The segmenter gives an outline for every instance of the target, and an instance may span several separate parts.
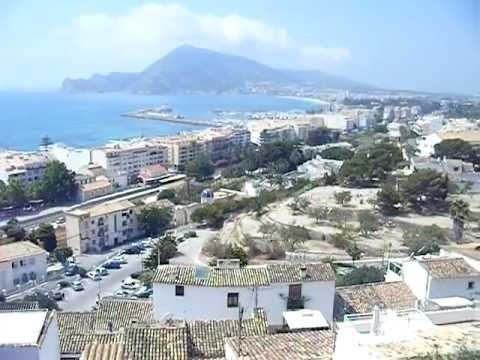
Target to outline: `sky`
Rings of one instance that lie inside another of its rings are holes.
[[[0,89],[57,89],[65,77],[88,77],[95,73],[124,72],[140,71],[176,47],[187,44],[245,56],[272,66],[295,69],[316,69],[384,88],[460,93],[480,93],[480,0],[296,0],[186,0],[182,1],[102,0],[0,0]]]

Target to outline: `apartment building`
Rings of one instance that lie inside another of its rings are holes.
[[[217,267],[201,267],[177,265],[165,265],[158,268],[153,280],[154,298],[154,316],[158,321],[168,314],[175,318],[190,320],[207,320],[238,319],[239,307],[244,308],[246,318],[257,308],[263,308],[270,326],[279,326],[283,324],[283,312],[303,308],[320,311],[325,321],[332,321],[335,290],[335,276],[330,266],[322,263],[298,264],[276,264],[240,267],[236,260],[219,260]]]
[[[128,200],[119,200],[117,201],[105,202],[87,209],[76,209],[65,213],[65,222],[67,242],[75,253],[98,252],[120,245],[127,241],[136,237],[140,234],[135,213],[136,205],[132,202]]]
[[[47,259],[48,253],[43,249],[29,241],[23,241],[21,242],[16,242],[0,246],[0,291],[8,292],[13,290],[18,286],[33,281],[41,282],[46,278],[47,272]]]
[[[149,166],[158,164],[166,166],[168,163],[168,148],[156,140],[131,140],[133,141],[118,142],[110,144],[92,151],[92,161],[105,169],[108,177],[116,183],[122,183],[122,176],[127,175],[129,183],[135,183],[142,168]]]
[[[203,154],[209,157],[213,160],[217,160],[222,158],[236,147],[246,147],[250,142],[250,131],[244,128],[230,127],[224,127],[220,128],[212,128],[196,133],[164,138],[159,141],[164,145],[168,147],[168,161],[171,167],[182,168],[190,161]]]
[[[28,152],[4,151],[0,153],[0,180],[7,182],[14,180],[18,181],[24,184],[32,183],[41,180],[48,164],[51,160],[47,154],[40,152]]]

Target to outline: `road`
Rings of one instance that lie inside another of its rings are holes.
[[[120,289],[122,281],[128,277],[134,272],[142,271],[142,260],[143,256],[137,255],[126,255],[129,264],[122,265],[121,269],[116,269],[109,270],[109,275],[103,277],[101,281],[94,281],[88,278],[81,280],[85,288],[83,291],[75,291],[71,288],[64,289],[65,299],[58,302],[59,307],[65,311],[87,311],[92,309],[96,302],[98,294],[102,297],[113,295],[116,291]]]
[[[188,239],[179,244],[177,248],[179,253],[178,256],[170,260],[170,264],[189,264],[206,265],[201,256],[201,251],[203,246],[210,238],[214,237],[217,232],[209,230],[205,230],[195,230],[197,234],[197,237]]]

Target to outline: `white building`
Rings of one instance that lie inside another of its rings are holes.
[[[32,281],[36,281],[41,282],[45,280],[47,273],[47,258],[48,254],[46,251],[29,241],[24,241],[20,242],[16,242],[0,246],[0,291],[8,292],[13,290],[17,287]]]
[[[92,150],[92,161],[105,169],[108,177],[116,183],[122,183],[125,172],[130,183],[135,183],[138,175],[143,168],[152,165],[160,164],[166,166],[168,163],[168,148],[154,140],[130,140],[132,141],[117,142],[105,145],[104,147]],[[118,176],[121,179],[117,180]]]
[[[60,348],[57,319],[55,312],[44,310],[37,310],[33,311],[9,312],[0,312],[0,359],[5,360],[60,360]]]
[[[136,237],[140,234],[135,213],[136,205],[130,201],[126,200],[117,200],[103,203],[87,209],[76,209],[65,213],[65,222],[67,243],[72,248],[75,253],[94,252],[100,251],[120,245],[127,241]]]
[[[0,180],[7,182],[15,180],[25,184],[33,183],[41,180],[48,164],[51,160],[47,154],[42,152],[29,152],[3,151],[0,154]]]
[[[403,280],[409,287],[415,296],[423,302],[430,301],[434,302],[438,299],[458,297],[468,299],[480,299],[480,272],[467,263],[464,258],[442,257],[426,257],[419,257],[403,263],[401,272]]]
[[[222,319],[238,319],[239,307],[244,308],[245,317],[251,317],[254,310],[258,308],[264,308],[269,324],[273,326],[279,326],[283,324],[283,311],[305,308],[312,310],[318,310],[328,322],[333,320],[333,307],[335,292],[335,276],[330,266],[322,263],[300,264],[285,264],[265,265],[240,267],[227,261],[226,265],[220,264],[216,267],[203,267],[172,265],[159,266],[153,280],[154,298],[154,316],[158,321],[166,316],[181,319],[193,320]]]

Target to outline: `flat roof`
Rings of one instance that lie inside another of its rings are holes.
[[[283,316],[288,326],[291,330],[300,329],[311,329],[328,328],[329,324],[320,311],[316,310],[302,309],[303,310],[291,311],[283,312]]]
[[[48,318],[48,310],[39,310],[37,311],[7,312],[0,312],[0,333],[0,346],[7,346],[11,345],[16,346],[21,346],[38,345],[43,330]]]
[[[0,262],[2,262],[16,259],[17,258],[36,255],[47,254],[47,252],[43,249],[29,241],[23,241],[19,242],[16,242],[0,246]]]
[[[106,215],[113,213],[131,209],[135,207],[135,204],[128,200],[116,200],[118,201],[113,201],[102,203],[86,209],[77,209],[67,212],[67,214],[76,216],[80,216],[89,215],[90,217],[94,217]]]

